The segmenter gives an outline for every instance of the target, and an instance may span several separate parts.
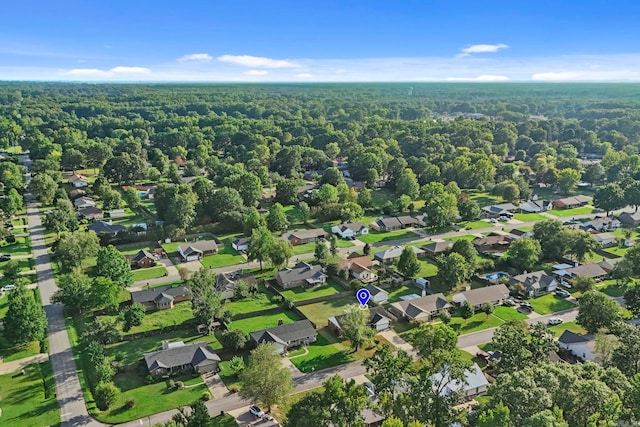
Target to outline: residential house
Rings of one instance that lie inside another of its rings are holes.
[[[451,309],[452,305],[447,300],[445,296],[441,293],[438,293],[418,298],[401,301],[391,304],[390,309],[391,313],[401,318],[405,318],[414,321],[429,321],[438,315],[441,311]]]
[[[175,286],[165,285],[167,286],[162,286],[131,292],[131,299],[132,303],[138,303],[143,305],[148,310],[157,310],[172,309],[176,303],[191,300],[192,295],[190,290],[186,287],[181,285]]]
[[[98,220],[104,218],[104,214],[102,210],[94,206],[88,206],[86,207],[79,208],[77,213],[79,217],[84,219],[91,220]]]
[[[399,230],[403,227],[401,222],[395,217],[389,217],[385,218],[381,217],[376,220],[370,224],[372,229],[378,231],[392,231]]]
[[[580,335],[568,330],[565,330],[558,340],[559,347],[568,351],[576,357],[584,361],[593,361],[595,358],[595,336],[590,334]]]
[[[410,216],[406,215],[404,216],[400,216],[396,217],[400,223],[402,228],[417,227],[422,227],[426,226],[426,215],[416,216]]]
[[[529,200],[521,203],[518,207],[521,212],[528,213],[536,213],[545,212],[553,208],[551,201],[543,200]]]
[[[589,231],[589,230],[593,230],[601,232],[606,232],[613,231],[621,226],[621,221],[613,217],[597,217],[580,225],[581,229]]]
[[[579,265],[564,269],[556,270],[552,273],[557,277],[570,282],[577,277],[584,277],[591,278],[597,281],[604,279],[608,273],[599,263],[591,263],[589,264]]]
[[[635,211],[637,212],[631,213],[625,212],[619,215],[618,220],[619,218],[620,222],[628,226],[635,226],[633,227],[640,225],[640,212]]]
[[[313,229],[295,230],[293,232],[287,233],[282,236],[287,241],[293,246],[300,245],[312,242],[320,241],[325,239],[327,234],[325,230],[318,228]]]
[[[374,307],[369,309],[369,318],[366,324],[378,332],[389,329],[392,321],[387,315],[385,310],[380,307]],[[328,318],[328,325],[330,329],[339,334],[341,332],[342,328],[341,322],[345,315],[334,316]]]
[[[425,255],[431,258],[435,258],[438,256],[443,255],[447,253],[451,250],[453,246],[453,242],[441,241],[433,241],[420,247],[425,253]]]
[[[132,268],[145,268],[150,267],[155,265],[157,259],[154,254],[147,250],[140,250],[135,254],[131,255],[127,255],[126,257],[130,264]]]
[[[510,236],[497,234],[491,234],[485,237],[476,237],[472,242],[477,251],[481,253],[496,252],[504,252],[508,249],[510,245],[513,240]]]
[[[365,224],[360,222],[354,223],[345,223],[338,225],[332,227],[331,232],[338,235],[343,239],[352,238],[361,235],[365,235],[369,233],[369,228]]]
[[[213,289],[220,294],[221,300],[228,300],[234,298],[236,294],[236,287],[239,282],[243,282],[247,284],[257,284],[258,282],[254,276],[250,274],[245,274],[240,271],[233,271],[235,272],[219,273],[216,277],[216,281]]]
[[[510,284],[512,287],[517,286],[523,286],[526,294],[530,297],[538,296],[555,291],[558,285],[558,281],[552,276],[547,275],[544,270],[528,273],[526,273],[515,276],[510,279]]]
[[[301,198],[306,198],[310,196],[314,191],[317,191],[318,185],[314,183],[309,183],[298,187],[297,192],[298,190],[298,197]]]
[[[113,209],[107,212],[110,218],[115,219],[124,218],[126,214],[124,209]]]
[[[616,264],[625,259],[621,257],[612,259],[605,258],[603,257],[602,261],[601,261],[597,263],[605,272],[610,273],[615,268]]]
[[[186,344],[182,342],[177,342],[171,343],[163,342],[163,346],[162,350],[143,354],[149,374],[154,375],[161,375],[174,372],[188,370],[192,370],[197,373],[216,372],[221,359],[209,345],[205,342]]]
[[[234,239],[232,242],[232,248],[237,251],[240,252],[246,252],[248,249],[251,239],[251,237],[239,237],[241,238]]]
[[[495,306],[500,305],[509,297],[509,289],[503,284],[499,284],[490,286],[473,289],[456,294],[451,298],[454,302],[460,305],[466,301],[477,310],[481,308],[483,304],[489,303]]]
[[[466,399],[470,399],[479,395],[486,393],[489,387],[489,383],[480,367],[475,362],[471,367],[464,371],[465,379],[462,381],[450,378],[447,371],[448,367],[446,366],[439,372],[430,377],[434,389],[440,396],[444,397],[454,393],[460,393]]]
[[[96,206],[96,202],[92,199],[88,197],[83,196],[74,200],[73,203],[76,210],[88,207],[94,207]]]
[[[365,283],[376,279],[377,277],[371,270],[373,263],[369,256],[359,254],[354,252],[348,256],[348,258],[340,261],[337,265],[339,270],[348,270],[350,276],[360,280]]]
[[[523,238],[529,238],[533,236],[533,232],[531,231],[525,231],[517,229],[513,229],[509,232],[508,236],[513,240],[515,240]]]
[[[181,168],[185,166],[187,162],[182,156],[178,155],[177,154],[174,158],[174,160],[178,167]]]
[[[388,292],[381,288],[372,284],[368,284],[366,287],[370,294],[370,301],[377,304],[383,304],[387,302],[388,298]]]
[[[606,232],[601,233],[593,234],[594,239],[602,246],[600,247],[607,248],[612,247],[617,245],[618,241],[616,237],[612,233]]]
[[[312,265],[305,262],[298,262],[296,265],[290,268],[285,268],[277,272],[275,276],[276,282],[284,289],[301,286],[313,286],[327,282],[326,281],[327,277],[320,265]]]
[[[391,248],[383,251],[377,252],[374,255],[374,259],[381,263],[388,264],[399,258],[404,250],[404,246],[395,246]],[[425,254],[424,250],[413,246],[409,246],[413,250],[417,257],[423,257]]]
[[[154,200],[156,189],[158,187],[150,187],[146,192],[144,197],[148,200]]]
[[[218,249],[217,244],[214,240],[201,240],[196,242],[190,243],[183,248],[183,246],[178,246],[178,252],[181,258],[185,262],[194,261],[202,259],[204,256],[217,253]]]
[[[503,203],[494,205],[486,206],[481,209],[482,216],[489,218],[506,217],[512,218],[514,214],[518,207],[511,203]]]
[[[83,175],[75,173],[69,177],[67,182],[77,188],[86,187],[87,187],[89,183],[87,177]]]
[[[552,203],[555,208],[562,208],[569,209],[584,206],[594,199],[589,196],[579,195],[577,196],[562,198],[552,200]]]
[[[102,221],[97,221],[88,225],[86,229],[88,231],[93,231],[97,234],[107,234],[112,236],[116,236],[119,233],[127,230],[127,227],[117,224],[112,224],[108,222]]]
[[[70,200],[74,200],[77,198],[85,196],[87,194],[85,190],[79,188],[75,188],[69,192],[69,198]]]
[[[307,344],[315,342],[317,338],[317,333],[310,321],[305,319],[290,324],[286,324],[262,330],[251,332],[250,335],[251,340],[257,345],[264,342],[271,342],[275,343],[279,354],[283,354],[287,352],[289,348]]]

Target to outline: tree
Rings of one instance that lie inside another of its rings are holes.
[[[263,227],[260,227],[253,230],[247,252],[247,257],[249,261],[257,260],[259,261],[261,271],[263,266],[262,264],[264,260],[268,259],[274,245],[274,238],[267,228]]]
[[[44,311],[41,306],[37,303],[31,290],[27,289],[23,282],[17,281],[15,289],[8,295],[8,308],[5,316],[3,320],[3,333],[6,339],[13,345],[23,345],[34,341],[38,341],[44,339],[47,322]]]
[[[189,228],[196,218],[196,208],[197,198],[191,189],[191,187],[185,186],[179,186],[176,194],[170,199],[167,210],[164,215],[166,225],[173,225],[181,229],[185,229]]]
[[[143,305],[138,303],[134,303],[123,310],[120,314],[120,319],[123,325],[123,331],[127,332],[134,327],[141,325],[146,313],[146,309]]]
[[[327,241],[329,242],[329,249],[331,256],[335,257],[337,255],[338,251],[338,245],[337,238],[335,234],[332,233],[327,237]]]
[[[470,318],[474,316],[475,312],[474,308],[468,301],[464,301],[461,305],[460,308],[460,312],[461,316],[465,321],[465,322]]]
[[[338,203],[339,199],[338,190],[333,185],[329,184],[325,184],[320,187],[317,194],[318,198],[323,204],[327,204]]]
[[[343,222],[352,222],[356,221],[361,218],[365,214],[362,208],[359,204],[352,202],[347,202],[342,205],[340,212],[340,217]]]
[[[23,208],[23,199],[22,197],[15,188],[11,188],[6,194],[2,202],[2,209],[7,216],[11,217]]]
[[[251,172],[247,172],[239,174],[233,175],[224,180],[224,185],[236,189],[239,193],[245,206],[256,206],[262,197],[262,184],[258,176]]]
[[[602,332],[596,333],[594,349],[594,360],[602,366],[606,368],[612,366],[612,360],[615,349],[619,346],[619,341],[617,337],[613,335],[609,335]]]
[[[265,217],[261,214],[254,208],[250,210],[245,219],[244,228],[244,232],[245,236],[251,236],[253,230],[259,227],[266,227]]]
[[[223,332],[220,336],[220,342],[225,348],[230,349],[236,351],[244,348],[247,342],[247,335],[240,330],[227,330]]]
[[[469,272],[469,267],[463,256],[457,253],[450,253],[449,255],[437,257],[436,261],[438,269],[437,277],[443,287],[447,289],[454,289],[464,282],[468,276]]]
[[[93,183],[92,188],[94,194],[101,198],[108,192],[111,191],[111,187],[106,177],[99,175]]]
[[[298,199],[298,184],[297,180],[291,179],[280,179],[276,184],[276,201],[285,205],[289,205],[295,203]]]
[[[95,341],[103,345],[114,343],[120,340],[121,336],[117,326],[117,320],[99,316],[92,321],[86,324],[81,339],[85,344]]]
[[[487,303],[482,304],[480,311],[481,311],[486,314],[487,319],[489,315],[493,313],[494,309],[494,305],[489,302]]]
[[[202,400],[196,400],[190,406],[190,410],[188,413],[182,408],[178,408],[178,413],[173,415],[173,421],[178,425],[182,427],[206,427],[211,425],[212,419],[205,404]]]
[[[396,195],[399,196],[406,195],[413,200],[417,199],[419,195],[420,191],[420,187],[415,173],[409,168],[405,168],[400,174],[396,182]]]
[[[122,202],[122,200],[119,192],[114,190],[110,190],[104,193],[102,197],[103,201],[103,209],[106,210],[119,209]]]
[[[418,328],[413,336],[414,338],[414,348],[427,364],[434,367],[443,356],[443,354],[455,351],[457,344],[457,333],[450,327],[446,325],[440,324],[424,323]]]
[[[133,276],[131,270],[130,264],[126,257],[112,245],[100,248],[97,253],[96,267],[96,271],[98,275],[107,277],[116,282],[121,286],[124,287],[133,283]]]
[[[640,386],[640,330],[636,327],[626,325],[618,335],[618,344],[613,352],[612,359],[613,364],[622,372],[629,377],[635,376],[636,387]]]
[[[123,193],[123,197],[126,203],[130,209],[135,210],[140,206],[140,197],[138,192],[135,187],[127,187]]]
[[[326,184],[330,184],[336,186],[341,183],[345,182],[342,172],[336,167],[328,167],[324,172],[320,180],[319,184],[321,185]]]
[[[282,365],[274,343],[262,343],[250,353],[246,367],[239,376],[242,386],[240,393],[242,397],[255,402],[260,402],[267,406],[267,411],[270,412],[272,405],[282,403],[285,401],[289,394],[293,393],[294,387],[290,370]]]
[[[542,251],[540,243],[536,240],[531,238],[524,238],[516,240],[512,243],[507,252],[507,258],[514,267],[522,271],[527,270],[531,270],[533,267],[539,260]]]
[[[117,401],[120,391],[117,387],[113,382],[100,382],[96,387],[93,394],[96,404],[100,410],[106,410]]]
[[[188,283],[192,293],[192,309],[195,320],[200,324],[206,325],[210,333],[211,331],[211,326],[215,319],[220,315],[222,308],[222,303],[219,292],[214,291],[214,287],[216,279],[216,274],[211,270],[202,267],[199,271],[195,272],[189,280]]]
[[[420,197],[425,200],[425,213],[427,214],[429,226],[435,228],[447,226],[453,222],[458,213],[456,196],[446,191],[443,184],[438,182],[433,182],[423,186],[420,193]]]
[[[366,255],[370,255],[371,249],[371,247],[369,243],[365,243],[364,247],[363,248],[363,254]]]
[[[81,265],[83,259],[95,256],[99,249],[99,240],[95,232],[85,232],[75,231],[75,232],[63,235],[59,241],[56,251],[56,257],[62,266],[63,270],[69,271]]]
[[[608,183],[595,191],[593,201],[595,207],[605,210],[609,216],[610,211],[624,207],[626,204],[624,192],[618,183]]]
[[[66,309],[72,312],[81,313],[96,307],[92,297],[92,282],[90,278],[79,269],[75,269],[71,273],[60,276],[57,282],[58,288],[52,297],[51,303],[60,303],[64,304]]]
[[[566,252],[567,247],[566,230],[560,221],[552,220],[545,220],[535,224],[533,230],[534,238],[540,242],[543,257],[546,259],[555,259],[563,256]]]
[[[627,289],[624,294],[624,298],[627,309],[631,311],[636,317],[640,316],[640,284],[636,283]]]
[[[283,207],[281,204],[276,202],[270,207],[266,217],[266,223],[269,230],[273,232],[282,232],[286,230],[289,226],[289,222]]]
[[[580,182],[581,176],[580,172],[574,169],[570,168],[566,168],[559,171],[558,173],[557,184],[561,192],[568,193],[574,190],[579,182]]]
[[[462,220],[465,221],[474,221],[480,216],[481,210],[479,205],[476,201],[471,199],[467,195],[461,194],[458,198],[457,207]]]
[[[592,278],[583,276],[579,276],[574,278],[572,284],[575,290],[579,291],[583,293],[594,290],[596,286],[596,281]]]
[[[636,213],[640,204],[640,181],[634,180],[627,185],[624,189],[624,202],[626,205],[630,205],[634,206]]]
[[[602,328],[608,329],[622,319],[619,306],[616,301],[610,299],[603,293],[595,291],[591,291],[582,295],[579,301],[579,309],[576,322],[582,326],[590,333],[594,333]]]
[[[21,270],[21,266],[19,262],[15,260],[9,260],[4,266],[3,272],[3,276],[6,280],[11,281],[15,281],[18,277]]]
[[[293,246],[288,242],[282,239],[275,239],[268,252],[267,256],[273,266],[279,269],[287,265],[289,260],[293,255]]]
[[[583,262],[588,254],[595,252],[602,247],[600,245],[591,234],[581,230],[566,230],[565,234],[567,241],[567,253],[575,255],[578,261]]]
[[[14,163],[9,161],[0,162],[0,181],[4,186],[5,192],[14,189],[20,190],[24,187],[23,172],[23,168]]]
[[[500,403],[493,408],[488,408],[481,413],[478,418],[478,427],[511,427],[510,417],[510,413],[509,408]]]
[[[420,265],[417,259],[417,257],[412,247],[406,246],[403,250],[399,259],[397,266],[398,271],[407,278],[412,279],[415,277],[420,270]]]
[[[371,207],[373,199],[372,198],[372,190],[366,188],[359,191],[357,197],[357,202],[362,208],[366,209],[370,207]]]
[[[352,306],[342,318],[340,322],[341,326],[341,336],[350,341],[352,348],[356,351],[362,346],[368,344],[372,339],[375,332],[368,324],[369,318],[369,309],[361,309],[356,306]]]
[[[462,239],[454,242],[451,251],[453,253],[457,253],[463,256],[463,257],[467,263],[469,270],[468,274],[470,275],[475,271],[478,257],[478,252],[470,241]]]
[[[398,418],[392,416],[388,418],[382,423],[381,427],[404,427],[404,423]]]
[[[236,376],[237,377],[241,371],[245,368],[245,364],[244,359],[240,356],[234,356],[230,361],[228,367],[233,371]]]
[[[43,224],[46,229],[50,231],[56,232],[59,238],[61,232],[70,231],[74,231],[78,230],[79,224],[78,218],[73,206],[69,200],[60,199],[56,201],[56,209],[46,215]]]
[[[526,367],[548,359],[548,353],[558,348],[553,336],[543,323],[538,323],[528,327],[525,322],[517,320],[511,320],[499,326],[495,332],[491,342],[493,347],[501,352],[502,355],[498,362],[498,367],[505,372],[509,372],[522,369]]]
[[[605,176],[606,172],[604,168],[601,163],[594,163],[587,165],[584,169],[583,180],[593,186],[594,184],[598,185],[602,183]]]
[[[74,170],[81,168],[85,161],[85,157],[82,152],[74,148],[70,148],[64,150],[61,157],[61,165],[64,170]]]
[[[329,259],[329,250],[324,242],[318,241],[315,245],[314,253],[314,257],[317,262],[322,265],[326,265]]]
[[[40,173],[33,177],[28,186],[28,191],[44,204],[47,205],[51,203],[55,194],[56,189],[58,188],[57,184],[52,177],[48,174]]]
[[[303,223],[305,223],[310,219],[311,215],[311,210],[309,206],[306,202],[300,202],[298,206],[299,213]]]

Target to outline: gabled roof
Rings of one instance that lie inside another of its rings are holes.
[[[296,341],[308,337],[317,335],[317,333],[310,321],[305,319],[288,324],[286,324],[249,333],[253,340],[259,343],[264,341],[271,342],[276,342],[281,344],[285,344],[289,342]]]
[[[358,222],[354,223],[344,223],[337,226],[342,233],[348,229],[351,230],[356,233],[361,231],[362,229],[367,228],[364,223]]]
[[[380,218],[375,221],[376,224],[381,228],[388,228],[401,226],[403,224],[395,217],[388,217],[386,218]]]
[[[494,213],[508,212],[512,212],[516,210],[517,210],[517,208],[514,204],[510,203],[504,203],[500,204],[496,204],[483,207],[482,210]]]
[[[441,293],[436,293],[436,294],[425,296],[420,298],[397,302],[392,304],[396,309],[407,314],[409,317],[416,318],[425,313],[428,313],[451,307],[445,296]]]
[[[318,228],[313,229],[303,230],[295,230],[287,234],[283,235],[284,238],[289,241],[297,238],[302,240],[312,238],[317,238],[325,236],[327,234],[325,230]]]
[[[102,210],[94,206],[88,206],[78,209],[78,214],[82,216],[91,216],[103,214]]]
[[[236,247],[248,245],[250,243],[251,239],[251,237],[241,237],[234,240],[233,240],[232,244],[236,246]]]
[[[144,354],[145,361],[149,370],[153,370],[159,368],[168,368],[179,367],[190,364],[195,367],[213,362],[219,362],[221,359],[209,345],[204,342],[174,347]]]
[[[320,265],[312,265],[305,262],[298,262],[296,265],[290,268],[284,268],[276,273],[280,278],[283,283],[288,283],[306,280],[312,282],[322,280],[323,275],[326,279],[326,275],[324,274]]]
[[[394,259],[400,257],[404,249],[404,246],[395,246],[391,248],[384,251],[377,252],[373,255],[376,257],[384,260],[389,259]],[[424,250],[413,246],[408,246],[413,250],[416,255],[422,255],[424,252]]]
[[[369,309],[369,318],[367,324],[371,326],[375,325],[381,321],[386,319],[390,323],[391,319],[385,315],[385,310],[381,307],[373,307]],[[334,316],[328,319],[337,326],[341,328],[341,322],[346,314],[341,314],[343,315]]]
[[[473,239],[472,244],[475,246],[488,246],[503,245],[505,246],[510,245],[513,239],[508,236],[504,235],[490,235],[486,237],[477,237]]]
[[[148,258],[154,260],[156,259],[154,255],[150,252],[146,250],[140,250],[130,258],[130,262],[134,262],[136,263],[141,261],[146,258]]]
[[[465,379],[464,381],[455,380],[450,378],[448,374],[448,367],[435,374],[430,377],[432,379],[434,390],[437,391],[436,389],[440,383],[444,382],[447,385],[440,390],[440,394],[444,396],[461,391],[470,390],[474,390],[484,386],[487,387],[489,383],[483,372],[475,362],[470,369],[464,371]]]
[[[74,183],[80,181],[84,182],[88,182],[88,180],[86,176],[79,174],[75,173],[69,177],[68,180],[69,183]]]
[[[619,217],[622,221],[623,218],[628,219],[630,219],[635,222],[640,221],[640,211],[631,213],[625,212],[619,215]]]
[[[76,208],[80,206],[95,206],[95,204],[96,204],[94,200],[88,197],[83,196],[74,200],[73,203]]]
[[[575,333],[568,330],[565,330],[559,339],[559,342],[566,344],[586,343],[592,340],[594,336],[588,335],[579,335]]]
[[[548,275],[544,270],[540,270],[535,272],[527,273],[512,277],[511,281],[517,283],[522,283],[526,287],[535,289],[546,288],[556,280],[556,279]]]
[[[170,296],[173,298],[179,296],[183,296],[188,295],[189,297],[191,293],[188,288],[182,285],[173,287],[171,286],[162,286],[154,288],[131,292],[131,298],[133,303],[142,303],[155,302],[158,297],[162,294],[165,294],[165,296]]]
[[[85,190],[79,188],[75,188],[69,192],[69,198],[73,200],[73,199],[84,196],[87,194]]]
[[[425,244],[422,247],[423,250],[436,254],[448,251],[453,247],[453,243],[446,241],[436,241]]]
[[[93,231],[97,234],[116,234],[127,229],[125,226],[117,224],[110,224],[106,222],[102,221],[97,221],[88,225],[87,228],[88,231]]]
[[[195,253],[199,254],[203,254],[205,252],[217,251],[217,243],[213,240],[203,240],[195,242],[189,243],[185,249],[181,246],[178,247],[178,252],[182,254],[185,258],[186,257]]]
[[[564,270],[559,271],[556,273],[563,276],[576,277],[585,277],[594,278],[601,277],[607,275],[607,272],[597,263],[587,264],[581,265]]]
[[[388,292],[372,284],[368,284],[366,287],[372,297],[377,295],[381,293],[388,294]]]
[[[524,236],[529,233],[532,233],[529,231],[525,231],[517,229],[513,229],[508,233],[515,236]]]
[[[473,306],[482,305],[482,304],[501,300],[509,296],[509,289],[503,284],[499,284],[495,285],[489,286],[469,290],[454,296],[453,299],[457,302],[456,297],[459,295],[465,297],[462,299],[469,302]]]
[[[562,198],[555,199],[551,202],[559,203],[563,203],[561,204],[568,205],[585,204],[594,199],[590,196],[578,195],[577,196]]]
[[[616,240],[616,235],[615,237],[612,233],[606,232],[602,233],[598,233],[593,235],[596,240],[596,241],[601,242],[609,240]]]

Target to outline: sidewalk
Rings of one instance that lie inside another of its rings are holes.
[[[41,353],[36,355],[12,361],[8,362],[0,362],[0,374],[7,374],[15,372],[22,369],[31,364],[36,363],[41,363],[49,360],[49,355]]]

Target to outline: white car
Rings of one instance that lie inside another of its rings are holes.
[[[264,412],[257,406],[255,405],[251,405],[249,408],[249,412],[253,415],[259,418],[261,418],[265,416]]]
[[[362,384],[365,388],[367,392],[367,394],[371,399],[375,398],[375,396],[374,385],[370,382],[366,382]]]
[[[559,317],[553,317],[549,319],[548,324],[551,325],[558,325],[562,323],[563,323],[563,319]]]
[[[16,285],[12,284],[8,284],[10,285],[6,285],[1,288],[0,289],[3,292],[14,290],[16,287]]]

